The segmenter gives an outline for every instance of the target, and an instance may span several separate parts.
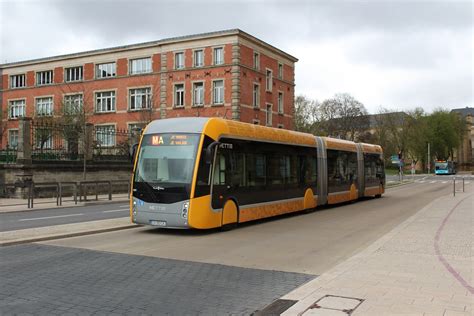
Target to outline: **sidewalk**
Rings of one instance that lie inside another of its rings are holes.
[[[42,227],[0,232],[0,247],[18,244],[42,241],[63,238],[73,237],[99,233],[141,227],[131,222],[129,217],[124,217],[120,218],[92,221]]]
[[[108,200],[108,195],[99,195],[97,202],[95,199],[95,195],[93,196],[89,195],[87,201],[79,202],[79,197],[77,200],[77,204],[73,201],[73,197],[64,197],[63,199],[62,206],[56,206],[56,198],[34,198],[34,208],[28,208],[28,203],[27,199],[14,199],[0,198],[0,213],[12,212],[25,211],[32,211],[42,209],[58,208],[73,207],[90,205],[111,203],[126,202],[128,203],[129,199],[129,195],[126,193],[121,194],[112,194],[112,200]]]
[[[364,250],[315,279],[281,298],[285,300],[295,300],[298,302],[281,315],[352,315],[356,316],[367,315],[436,315],[445,316],[474,315],[474,214],[473,201],[474,185],[467,185],[465,193],[457,192],[455,197],[451,194],[437,199]]]

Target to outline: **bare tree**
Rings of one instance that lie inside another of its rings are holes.
[[[312,100],[305,96],[300,95],[295,98],[294,126],[296,130],[304,132],[313,133],[315,125],[320,119],[319,113],[319,109],[320,103],[316,100]]]
[[[343,93],[341,94],[336,94],[333,98],[326,100],[320,105],[319,110],[321,121],[321,129],[325,131],[328,136],[336,137],[353,141],[357,140],[359,135],[363,135],[369,127],[368,113],[363,104],[347,93]]]

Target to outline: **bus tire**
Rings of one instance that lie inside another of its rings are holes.
[[[377,194],[376,196],[375,194],[375,198],[380,198],[383,196],[381,194]]]

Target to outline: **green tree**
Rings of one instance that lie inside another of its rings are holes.
[[[442,109],[438,109],[427,117],[427,125],[429,129],[428,134],[428,141],[430,142],[433,155],[437,159],[445,160],[452,159],[454,151],[457,148],[461,145],[465,123],[461,117],[455,113]]]

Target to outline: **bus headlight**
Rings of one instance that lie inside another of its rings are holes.
[[[189,201],[187,201],[183,203],[182,210],[181,214],[182,218],[187,219],[188,215],[189,205]]]

